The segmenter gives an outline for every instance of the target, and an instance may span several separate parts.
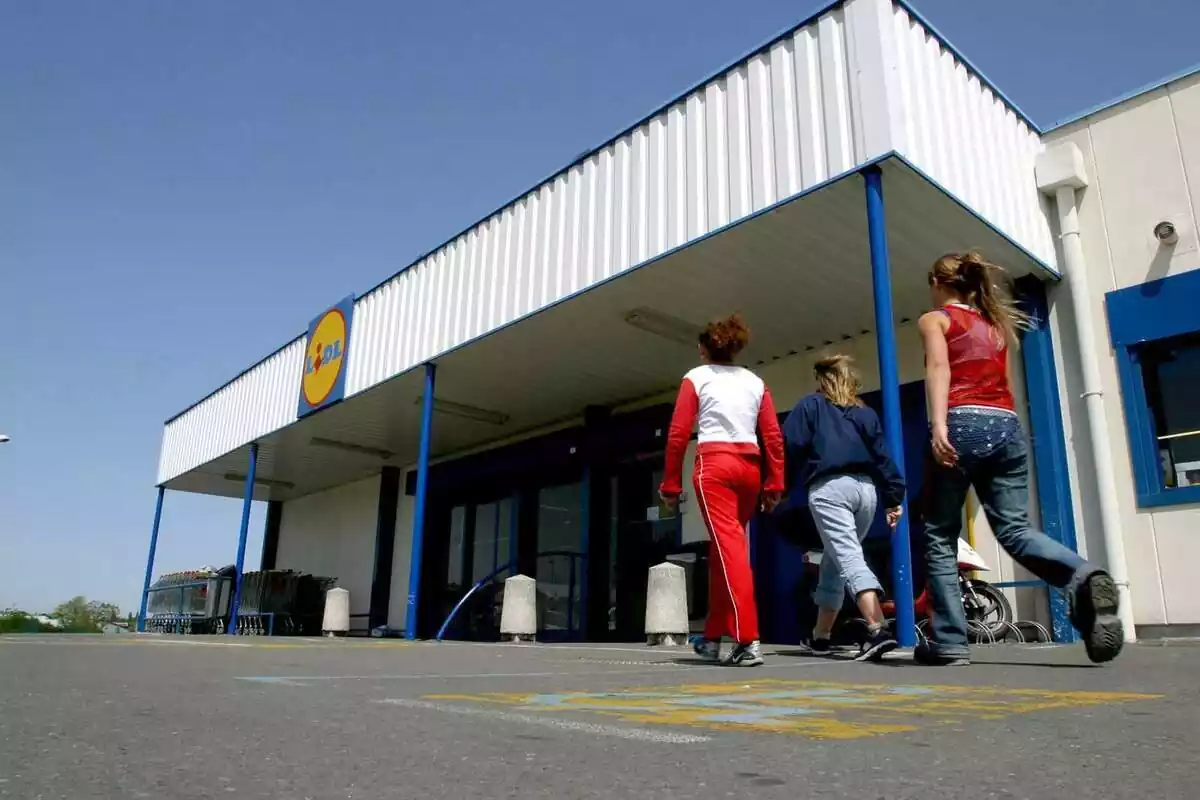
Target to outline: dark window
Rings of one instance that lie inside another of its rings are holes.
[[[1149,342],[1137,348],[1141,364],[1147,405],[1154,427],[1155,442],[1161,467],[1161,487],[1166,488],[1200,486],[1200,332]]]

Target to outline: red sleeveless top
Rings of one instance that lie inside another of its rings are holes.
[[[949,318],[950,324],[946,334],[951,375],[949,393],[948,408],[967,406],[980,406],[1015,411],[1015,406],[1007,375],[1007,343],[1002,332],[984,319],[978,310],[964,305],[950,304],[941,309]]]

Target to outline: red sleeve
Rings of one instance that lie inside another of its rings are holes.
[[[769,492],[781,492],[785,490],[784,469],[784,446],[777,415],[770,392],[765,387],[760,406],[758,418],[758,426],[764,449],[765,476],[763,490]]]
[[[669,496],[679,496],[682,492],[682,476],[684,460],[699,407],[698,396],[694,386],[690,380],[685,378],[680,388],[667,436],[664,478],[660,487],[662,493]]]

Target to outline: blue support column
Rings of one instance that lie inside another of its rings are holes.
[[[148,594],[151,583],[164,498],[165,487],[159,486],[157,494],[157,498],[148,555],[140,606],[135,628],[139,632],[144,632],[148,601]]]
[[[883,411],[883,426],[889,450],[899,469],[904,472],[904,444],[900,403],[898,361],[892,300],[892,293],[881,169],[873,165],[862,172],[865,180],[868,230]],[[908,505],[906,499],[902,516],[892,535],[893,593],[896,605],[895,632],[901,647],[913,647],[916,642],[911,546],[910,542]]]
[[[414,514],[405,631],[406,639],[415,640],[417,630],[420,587],[428,482],[429,462],[431,443],[436,367],[431,363],[425,365],[425,379],[414,507]]]
[[[256,476],[256,471],[258,452],[258,443],[251,443],[249,450],[249,460],[244,491],[243,506],[239,535],[239,542],[236,561],[236,582],[230,608],[230,622],[225,634],[234,636],[237,632],[238,612],[243,582],[244,561],[249,527],[249,521],[253,499]]]
[[[1018,301],[1031,320],[1031,328],[1022,334],[1022,353],[1032,449],[1042,529],[1048,536],[1077,551],[1076,535],[1065,439],[1046,289],[1037,277],[1027,276],[1017,281]],[[1065,593],[1047,586],[1053,641],[1072,644],[1078,638],[1069,618],[1068,602]]]

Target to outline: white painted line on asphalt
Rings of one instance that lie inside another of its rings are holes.
[[[508,642],[501,643],[491,642],[442,641],[440,642],[423,642],[427,644],[434,644],[438,646],[469,647],[483,647],[503,650],[516,649],[557,650],[569,650],[580,653],[593,652],[628,652],[646,654],[654,649],[647,646],[635,647],[594,647],[589,645],[571,644],[524,643]],[[684,653],[684,649],[680,647],[679,652]]]
[[[375,702],[409,708],[436,711],[443,713],[490,718],[500,722],[524,724],[631,740],[673,744],[696,744],[711,741],[710,737],[697,735],[657,731],[640,728],[614,726],[583,722],[555,717],[543,717],[493,709],[477,708],[401,698],[390,698]]]
[[[378,675],[322,675],[236,676],[235,680],[281,685],[304,686],[306,682],[330,681],[401,680],[433,680],[511,678],[580,677],[638,675],[652,673],[663,674],[663,669],[608,669],[600,670],[514,672],[452,673],[430,673]],[[763,665],[754,669],[795,669],[857,663],[849,660],[822,660],[799,664],[775,663]],[[658,666],[669,665],[689,672],[706,670],[720,670],[735,674],[734,670],[741,670],[744,676],[746,669],[716,665],[668,664],[664,662],[647,662]]]

